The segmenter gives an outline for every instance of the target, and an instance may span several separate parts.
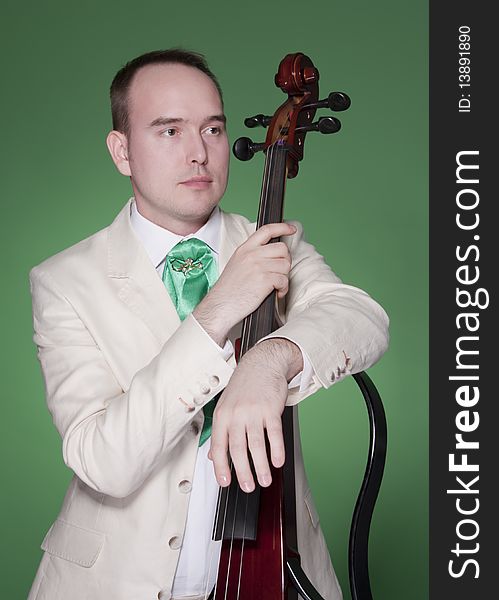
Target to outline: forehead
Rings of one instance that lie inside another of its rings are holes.
[[[160,116],[165,117],[181,118],[193,120],[206,118],[207,115],[221,114],[223,112],[222,103],[217,88],[211,79],[198,69],[181,64],[166,64],[162,65],[149,65],[141,69],[135,74],[130,87],[128,97],[129,118],[131,122],[147,122]]]

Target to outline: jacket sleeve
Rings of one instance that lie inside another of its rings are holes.
[[[288,395],[287,405],[295,405],[321,387],[327,388],[349,375],[365,370],[374,364],[387,349],[389,320],[383,308],[365,292],[358,288],[342,283],[314,247],[303,239],[303,226],[298,222],[292,221],[298,231],[290,238],[283,238],[290,246],[292,265],[289,278],[289,291],[285,298],[278,303],[278,312],[283,325],[264,339],[275,337],[286,338],[298,344],[308,356],[314,372],[310,386],[306,389],[293,388]]]
[[[37,267],[30,272],[33,307],[34,337],[45,382],[47,403],[55,425],[61,436],[64,462],[79,478],[96,491],[116,497],[125,497],[140,487],[166,453],[172,449],[186,432],[193,418],[202,407],[227,385],[233,369],[191,316],[186,318],[149,364],[135,374],[127,391],[121,388],[102,352],[69,300],[57,286],[50,273]]]

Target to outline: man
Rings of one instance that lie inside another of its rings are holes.
[[[383,310],[361,290],[342,284],[311,246],[303,240],[300,224],[276,223],[256,230],[244,217],[220,212],[218,205],[227,185],[229,152],[220,86],[200,55],[180,50],[153,52],[133,60],[116,75],[111,88],[113,128],[106,141],[116,168],[131,180],[134,195],[110,226],[42,263],[31,272],[35,337],[46,385],[48,406],[63,440],[63,460],[75,472],[59,516],[41,544],[45,551],[28,600],[143,600],[157,598],[204,598],[215,582],[219,543],[210,540],[218,487],[230,484],[227,450],[232,457],[240,487],[249,493],[255,485],[249,466],[248,450],[253,460],[259,484],[267,487],[271,480],[264,439],[269,437],[272,464],[279,468],[285,461],[280,418],[285,404],[292,405],[350,373],[367,368],[380,357],[387,345],[387,318]],[[304,570],[325,599],[341,598],[305,476],[299,447],[295,448],[298,540]],[[284,325],[249,351],[236,367],[232,343],[240,334],[241,320],[256,309],[270,292],[276,289]],[[203,262],[216,271],[203,298],[194,300],[181,287],[203,271]],[[204,407],[224,389],[213,416],[211,439],[203,443]],[[185,244],[192,246],[188,258],[175,254]],[[204,258],[198,260],[192,247],[199,244]],[[270,239],[281,236],[286,242],[267,244]]]

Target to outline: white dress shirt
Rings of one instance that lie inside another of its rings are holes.
[[[207,457],[210,446],[207,440],[198,450],[190,497],[186,527],[173,587],[172,594],[175,598],[200,595],[210,592],[216,581],[221,542],[215,542],[211,539],[219,487],[214,474],[213,464]],[[185,236],[175,234],[148,220],[139,213],[134,202],[131,203],[131,223],[134,231],[143,245],[156,270],[161,278],[167,255],[179,241],[195,237],[210,245],[217,264],[220,247],[221,213],[218,207],[214,209],[205,225],[196,232]],[[300,389],[304,389],[309,385],[313,372],[310,361],[301,348],[303,358],[303,371],[295,376],[288,384],[290,388],[300,385]],[[205,332],[206,336],[210,339],[227,361],[234,352],[233,346],[228,339],[223,349]]]

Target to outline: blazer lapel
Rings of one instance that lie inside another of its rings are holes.
[[[229,213],[222,211],[220,247],[219,258],[219,273],[221,273],[234,252],[248,237],[248,233],[238,220],[236,219]],[[254,226],[252,230],[254,232]]]
[[[163,345],[181,323],[176,310],[166,289],[150,260],[146,252],[133,230],[130,220],[130,200],[120,212],[108,229],[108,276],[116,282],[118,296],[129,308],[132,312],[144,322],[158,342]]]
[[[134,315],[141,319],[162,346],[180,324],[180,320],[166,288],[157,273],[140,241],[134,232],[130,220],[130,208],[131,200],[129,200],[108,229],[108,275],[116,284],[117,294],[121,301],[125,303]],[[222,211],[219,260],[219,273],[222,272],[236,248],[247,239],[248,233],[232,215]]]

